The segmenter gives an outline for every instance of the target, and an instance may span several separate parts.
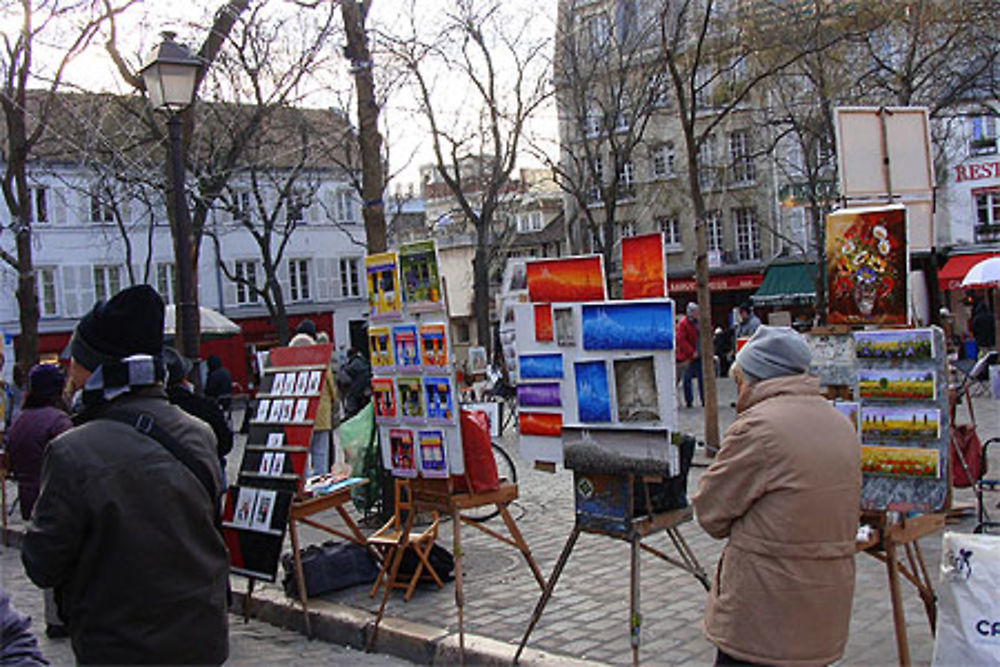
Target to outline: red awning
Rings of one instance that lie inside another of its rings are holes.
[[[763,273],[754,273],[752,274],[722,275],[710,276],[709,283],[709,290],[714,291],[747,290],[754,290],[760,286],[763,281]],[[668,279],[668,293],[687,293],[696,291],[696,278]]]
[[[961,282],[967,273],[973,266],[981,261],[998,255],[998,253],[977,253],[973,254],[955,255],[949,258],[945,264],[939,271],[938,277],[941,290],[955,290],[960,289]]]

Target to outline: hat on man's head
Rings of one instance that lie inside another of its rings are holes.
[[[29,371],[27,388],[28,394],[38,398],[50,398],[61,394],[65,386],[65,376],[61,367],[56,364],[37,364]]]
[[[167,383],[170,385],[178,383],[185,379],[190,372],[193,365],[191,361],[185,358],[174,348],[166,345],[163,349],[163,356],[167,371]]]
[[[100,301],[78,323],[71,342],[71,358],[91,372],[105,362],[118,360],[136,354],[160,355],[163,347],[164,313],[164,302],[158,293],[149,285],[138,285],[122,290],[106,302]]]
[[[296,334],[300,334],[304,333],[314,338],[316,337],[317,329],[315,323],[310,319],[303,319],[298,325],[296,329]]]
[[[803,337],[790,327],[779,327],[762,325],[736,355],[735,362],[746,373],[762,380],[789,375],[797,375],[807,372],[812,358],[811,350]]]
[[[687,304],[686,309],[686,316],[690,316],[697,313],[699,309],[697,302],[692,301]]]

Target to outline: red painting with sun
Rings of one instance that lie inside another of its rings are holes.
[[[528,262],[526,266],[527,282],[530,301],[540,303],[602,301],[606,299],[603,265],[600,255],[534,261]]]
[[[664,248],[662,233],[655,233],[635,237],[623,238],[621,242],[622,252],[622,299],[661,298],[666,296]]]
[[[556,413],[540,413],[520,412],[519,417],[519,430],[522,435],[533,435],[553,437],[560,437],[562,425],[562,414]]]

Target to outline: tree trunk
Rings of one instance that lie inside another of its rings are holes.
[[[27,378],[27,371],[38,361],[38,326],[40,315],[36,286],[36,278],[33,266],[30,223],[23,222],[16,236],[18,271],[17,301],[18,301],[20,325],[20,335],[17,342],[16,357],[17,364],[21,367]],[[27,211],[22,205],[22,215],[27,216]],[[23,201],[29,201],[26,197]]]
[[[486,349],[488,359],[492,346],[492,338],[490,324],[489,268],[488,263],[489,252],[488,243],[489,239],[488,229],[489,225],[487,220],[480,219],[477,224],[477,243],[473,262],[474,276],[474,294],[473,298],[478,344]]]
[[[266,300],[271,318],[274,324],[280,346],[286,346],[291,337],[287,311],[284,302],[280,284],[277,279],[272,273],[267,279],[267,290],[271,297]]]

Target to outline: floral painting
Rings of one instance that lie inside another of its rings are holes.
[[[907,269],[906,224],[905,209],[899,206],[859,209],[845,209],[831,213],[826,219],[827,259],[826,275],[829,297],[829,323],[834,324],[907,324]]]

